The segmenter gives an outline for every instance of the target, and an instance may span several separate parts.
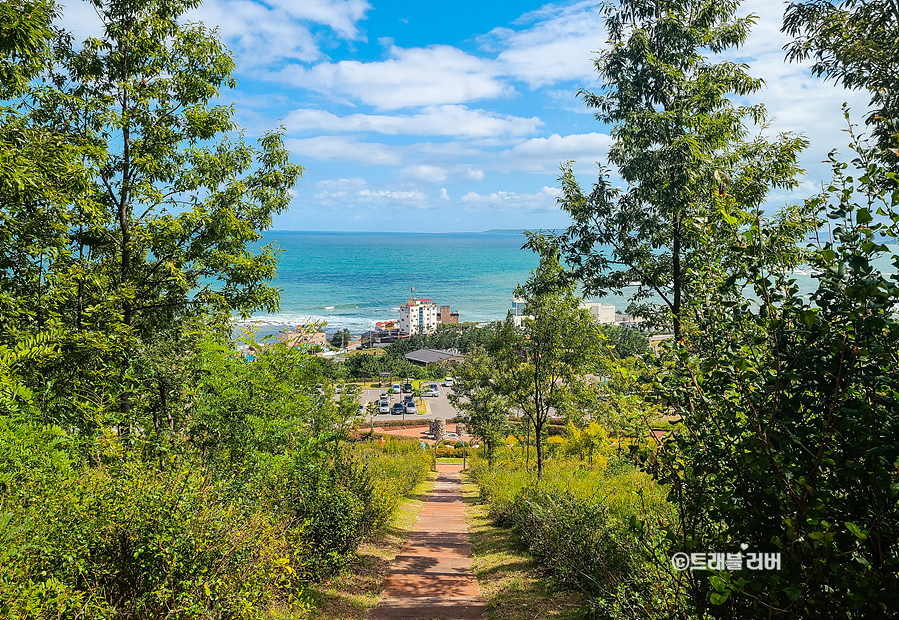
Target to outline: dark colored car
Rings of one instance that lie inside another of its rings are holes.
[[[402,403],[396,402],[398,403],[394,403],[391,411],[391,415],[402,415],[405,409]]]
[[[413,386],[411,383],[407,383],[403,385],[402,391],[405,393],[411,393],[413,390]]]

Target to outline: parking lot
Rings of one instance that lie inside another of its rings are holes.
[[[458,413],[448,401],[447,394],[451,389],[443,386],[441,382],[434,381],[438,384],[439,395],[435,397],[423,397],[414,399],[418,410],[417,414],[394,415],[388,414],[381,414],[374,416],[374,421],[396,420],[418,421],[439,418],[454,418]],[[388,391],[388,385],[381,389],[375,389],[367,388],[363,389],[360,400],[361,404],[366,405],[370,402],[377,401],[380,394]],[[397,402],[402,402],[405,394],[390,394],[390,406]],[[424,413],[425,409],[421,406],[421,402],[426,403],[428,413]],[[423,381],[423,386],[431,383]],[[365,420],[369,420],[368,415]]]

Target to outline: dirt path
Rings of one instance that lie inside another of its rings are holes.
[[[385,588],[379,605],[368,613],[369,620],[484,620],[487,616],[484,601],[480,594],[477,580],[471,571],[471,552],[464,512],[465,505],[460,492],[460,465],[437,465],[439,475],[433,492],[421,511],[417,524],[396,559],[393,567],[384,582]]]

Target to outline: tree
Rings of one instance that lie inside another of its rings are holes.
[[[332,336],[329,342],[330,342],[331,346],[341,349],[346,348],[347,344],[351,339],[350,333],[348,329],[343,329],[335,332]]]
[[[454,370],[456,381],[449,399],[453,406],[463,414],[470,433],[483,441],[489,467],[493,466],[496,450],[504,441],[509,432],[509,404],[506,398],[501,395],[495,385],[496,370],[493,362],[484,349],[477,347],[468,353],[463,363],[456,366]]]
[[[893,136],[899,129],[899,39],[895,36],[899,26],[899,6],[894,2],[879,0],[811,0],[790,3],[785,12],[782,31],[796,38],[785,47],[789,60],[798,61],[813,58],[812,73],[837,82],[850,89],[864,89],[869,90],[871,110],[864,121],[871,127],[881,149],[877,156],[895,171],[899,162],[899,150]]]
[[[661,325],[672,325],[677,341],[681,338],[685,307],[693,282],[689,276],[692,265],[707,258],[696,251],[704,228],[723,213],[746,223],[761,206],[770,187],[793,187],[798,172],[797,157],[806,140],[786,134],[771,143],[760,136],[748,141],[747,121],[766,128],[764,106],[738,106],[733,99],[758,91],[763,82],[748,75],[745,65],[727,61],[711,62],[706,56],[739,47],[745,39],[755,16],[735,17],[739,2],[702,0],[621,0],[602,5],[610,44],[595,63],[604,85],[598,95],[582,89],[580,95],[599,121],[612,125],[613,144],[607,156],[627,185],[623,191],[614,187],[604,166],[591,193],[585,195],[574,176],[570,162],[562,166],[560,204],[574,222],[558,240],[565,259],[585,286],[585,294],[622,293],[625,287],[637,282],[629,311]]]
[[[91,182],[61,210],[32,214],[31,222],[40,217],[55,237],[38,260],[23,251],[14,254],[16,262],[5,267],[6,274],[36,273],[16,289],[13,328],[27,331],[33,325],[63,328],[67,334],[59,364],[35,379],[58,392],[93,401],[111,399],[116,403],[116,422],[125,436],[146,401],[134,396],[159,389],[157,377],[143,374],[139,356],[154,349],[179,355],[197,343],[183,328],[198,318],[226,330],[232,312],[246,316],[256,308],[277,309],[279,292],[267,282],[276,273],[274,247],[252,248],[277,213],[285,209],[302,168],[291,163],[279,132],[265,133],[254,148],[233,134],[232,107],[213,104],[222,87],[234,87],[232,59],[218,39],[201,25],[181,23],[181,14],[199,4],[198,0],[92,0],[105,28],[103,39],[89,39],[78,47],[65,37],[57,44],[57,64],[42,86],[31,88],[17,99],[17,105],[33,109],[31,121],[77,139],[84,147]],[[11,243],[31,244],[29,237],[13,236]]]
[[[521,328],[516,328],[510,318],[499,327],[487,348],[497,370],[493,384],[495,391],[510,401],[520,410],[534,430],[538,479],[543,475],[543,431],[551,412],[563,406],[569,386],[581,380],[580,376],[589,371],[598,355],[601,339],[595,323],[587,310],[580,309],[571,275],[561,267],[558,251],[542,235],[530,234],[528,244],[540,251],[540,264],[525,284],[516,288],[515,295],[526,300],[525,314],[529,317],[523,321]]]
[[[833,239],[815,248],[808,259],[817,276],[817,289],[809,295],[801,294],[788,272],[770,275],[759,269],[767,232],[762,228],[744,233],[746,270],[738,275],[754,285],[757,301],[746,299],[705,309],[700,339],[679,355],[686,372],[661,374],[666,396],[681,415],[686,431],[671,437],[659,455],[659,476],[670,484],[670,497],[679,507],[681,526],[671,528],[672,552],[735,551],[744,543],[754,552],[780,553],[780,570],[753,573],[685,571],[695,604],[706,606],[709,617],[754,618],[773,615],[786,618],[883,618],[895,609],[899,570],[899,445],[895,442],[899,432],[899,323],[895,314],[899,293],[895,275],[881,272],[876,265],[885,258],[899,268],[899,258],[889,246],[899,240],[899,192],[885,190],[882,176],[895,183],[897,174],[884,172],[872,150],[855,141],[857,181],[832,154],[835,179],[824,194],[810,201],[834,220]]]
[[[600,329],[611,349],[610,353],[620,359],[630,357],[637,357],[650,353],[649,343],[646,334],[636,330],[614,325],[601,325]]]

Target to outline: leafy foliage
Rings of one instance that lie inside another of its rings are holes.
[[[685,300],[691,297],[690,269],[709,258],[700,240],[707,232],[702,229],[722,212],[746,219],[745,211],[760,207],[770,187],[795,187],[798,155],[806,140],[785,134],[771,143],[761,136],[749,140],[748,122],[765,127],[764,106],[738,106],[733,98],[756,92],[763,82],[747,74],[746,66],[730,61],[711,62],[707,56],[739,48],[748,34],[755,17],[736,17],[738,1],[623,0],[602,5],[610,44],[595,62],[604,86],[598,95],[584,90],[580,94],[600,122],[614,125],[608,158],[628,187],[622,191],[614,187],[604,167],[590,194],[581,189],[569,164],[562,165],[560,204],[574,222],[558,240],[564,256],[589,294],[623,293],[624,288],[636,281],[629,311],[659,326],[673,326],[676,339],[680,338]]]
[[[896,172],[899,154],[894,136],[899,129],[899,46],[895,35],[899,22],[899,8],[895,3],[876,0],[840,0],[833,2],[826,0],[811,0],[804,2],[793,2],[788,5],[784,16],[783,31],[796,38],[786,46],[789,60],[799,61],[813,58],[812,73],[837,82],[850,89],[867,89],[871,96],[870,105],[872,109],[865,118],[881,148],[878,157]]]
[[[757,550],[782,553],[781,571],[723,573],[713,576],[692,570],[687,578],[693,600],[715,617],[753,617],[775,613],[782,617],[883,617],[895,603],[899,562],[899,450],[895,442],[899,421],[896,375],[899,325],[894,314],[899,295],[896,276],[882,273],[874,266],[877,258],[890,257],[895,268],[899,259],[885,243],[899,238],[899,192],[883,190],[882,175],[895,182],[895,174],[882,169],[871,150],[856,140],[858,178],[845,173],[847,166],[832,156],[835,178],[825,194],[812,201],[834,221],[833,238],[812,250],[809,260],[819,284],[811,296],[801,296],[789,272],[767,272],[758,258],[766,230],[745,231],[744,271],[737,274],[754,288],[758,302],[744,299],[722,305],[702,303],[702,330],[696,333],[691,348],[678,351],[684,374],[665,373],[660,378],[687,431],[673,436],[660,456],[659,475],[670,484],[671,499],[678,504],[683,521],[670,532],[674,551],[699,552],[714,549],[733,551],[744,543]],[[716,281],[727,287],[723,273]]]

